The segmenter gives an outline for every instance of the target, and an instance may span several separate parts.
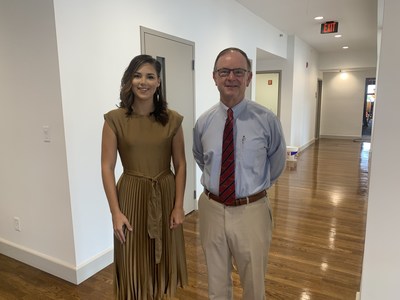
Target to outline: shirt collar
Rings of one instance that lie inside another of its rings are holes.
[[[244,110],[249,100],[245,99],[244,99],[241,101],[233,107],[232,107],[234,118],[235,120],[239,114]],[[225,116],[228,109],[228,107],[220,101],[220,107],[224,112]]]

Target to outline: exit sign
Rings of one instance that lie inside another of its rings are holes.
[[[321,34],[335,33],[338,32],[338,22],[334,21],[328,21],[330,22],[326,22],[322,24],[321,25]]]

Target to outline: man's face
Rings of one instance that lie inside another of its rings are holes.
[[[231,107],[243,100],[246,88],[250,83],[252,76],[251,70],[248,70],[246,59],[240,52],[234,51],[230,51],[221,56],[216,63],[215,71],[213,73],[213,78],[220,93],[221,101],[227,106]]]

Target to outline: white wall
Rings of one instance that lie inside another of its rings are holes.
[[[316,98],[318,75],[318,55],[316,51],[300,39],[294,36],[288,36],[288,50],[286,59],[279,58],[260,61],[257,65],[257,71],[282,70],[281,87],[281,98],[280,117],[287,145],[303,148],[307,146],[314,141],[316,114]]]
[[[379,4],[384,3],[382,39],[378,65],[377,99],[375,106],[373,137],[373,150],[370,169],[370,179],[366,235],[361,286],[361,300],[385,300],[400,299],[399,279],[400,275],[400,243],[399,234],[400,222],[399,213],[400,209],[399,182],[400,161],[397,154],[400,147],[400,141],[397,129],[397,121],[399,117],[400,105],[398,94],[398,86],[395,81],[399,78],[400,61],[398,57],[400,50],[400,41],[392,37],[397,35],[398,16],[400,11],[400,2],[396,0],[386,0]]]
[[[375,68],[357,71],[341,72],[323,72],[323,84],[321,110],[321,116],[320,133],[321,137],[333,137],[360,138],[362,134],[362,118],[364,101],[366,78],[376,78],[376,73]]]
[[[280,58],[265,60],[257,62],[257,71],[282,70],[281,91],[281,113],[280,117],[287,142],[287,144],[304,148],[313,142],[315,131],[316,103],[317,79],[323,80],[320,134],[324,137],[332,136],[344,138],[361,137],[361,120],[365,87],[365,77],[376,77],[376,53],[364,51],[359,53],[348,51],[318,55],[315,51],[295,36],[288,36],[288,52],[287,59]],[[348,81],[334,79],[339,69],[350,70]],[[337,122],[338,111],[341,122]],[[310,67],[305,68],[306,61]],[[330,113],[335,110],[335,114]]]
[[[74,280],[76,262],[72,223],[63,119],[53,5],[51,0],[33,1],[20,1],[6,0],[0,2],[0,134],[1,138],[0,161],[0,252],[10,255],[46,270],[59,274],[56,266],[62,266],[68,279]],[[43,126],[49,126],[50,142],[44,142]],[[14,229],[14,217],[20,218],[21,232]]]
[[[294,37],[290,36],[288,39],[288,44],[287,46],[288,50],[287,54],[287,58],[277,58],[258,61],[256,66],[257,72],[268,71],[272,71],[281,70],[281,92],[280,113],[279,117],[282,124],[283,131],[286,141],[287,145],[292,145],[291,141],[292,139],[291,125],[292,123],[292,112],[293,70],[294,48]]]
[[[343,51],[331,53],[325,53],[320,55],[318,63],[320,70],[327,71],[337,71],[341,69],[345,66],[345,70],[354,70],[374,68],[376,67],[377,55],[376,51],[355,51],[348,49],[343,49]]]
[[[321,110],[320,137],[360,138],[362,134],[362,117],[364,101],[365,85],[365,78],[376,78],[377,53],[374,51],[354,51],[348,49],[338,52],[320,54],[318,61],[318,65],[322,75],[318,77],[323,80]],[[345,71],[348,75],[347,80],[340,77],[339,70]]]
[[[294,41],[294,49],[293,86],[292,97],[291,138],[290,145],[300,147],[307,145],[313,142],[315,137],[316,105],[316,97],[318,77],[318,64],[317,66],[318,56],[316,51],[301,40],[295,36]]]

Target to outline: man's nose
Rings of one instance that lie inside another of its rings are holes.
[[[234,75],[234,70],[229,70],[228,78],[230,79],[235,78],[236,78],[235,73]]]

